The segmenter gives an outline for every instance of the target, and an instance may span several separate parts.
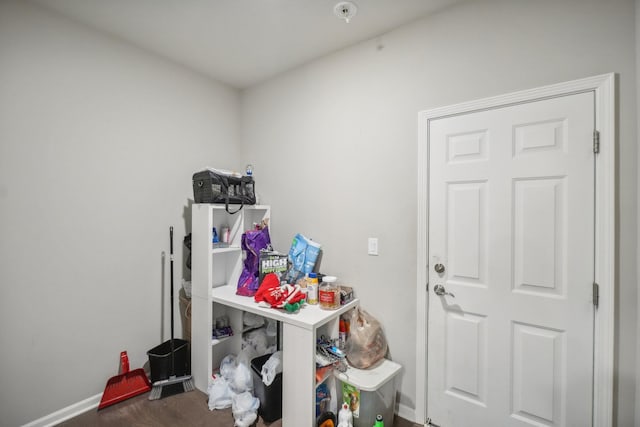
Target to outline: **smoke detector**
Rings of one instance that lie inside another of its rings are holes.
[[[334,7],[334,15],[341,19],[345,20],[346,23],[349,23],[352,18],[356,15],[357,11],[357,6],[353,2],[347,1],[337,3]]]

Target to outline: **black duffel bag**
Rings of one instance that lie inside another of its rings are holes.
[[[227,212],[231,213],[235,213],[241,210],[244,205],[252,205],[256,204],[255,189],[255,184],[252,176],[237,176],[207,169],[193,174],[193,185],[194,199],[195,203],[218,203],[225,204]],[[229,204],[241,205],[233,212],[229,211]]]

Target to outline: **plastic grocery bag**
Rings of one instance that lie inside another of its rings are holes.
[[[251,392],[253,389],[253,382],[252,375],[250,369],[243,363],[239,363],[236,368],[234,377],[230,385],[231,390],[236,393]]]
[[[232,381],[235,375],[235,370],[237,365],[236,356],[232,354],[228,354],[230,355],[225,356],[221,362],[220,367],[220,373],[224,379],[228,382]]]
[[[370,367],[385,357],[388,347],[387,341],[380,323],[366,311],[357,306],[351,313],[350,326],[350,333],[345,346],[346,357],[351,366],[360,369],[365,369]]]
[[[264,363],[261,370],[261,374],[263,383],[267,386],[271,385],[275,378],[277,374],[282,372],[282,351],[277,351]]]
[[[271,242],[267,224],[261,227],[252,230],[248,230],[242,235],[241,242],[241,246],[245,254],[243,269],[238,282],[236,294],[244,296],[254,296],[259,286],[259,265],[260,251],[269,247]]]
[[[252,396],[251,392],[245,392],[234,395],[232,399],[232,411],[235,421],[234,425],[237,427],[249,427],[257,420],[257,411],[260,405],[259,399]]]
[[[208,388],[208,396],[209,394],[208,406],[210,410],[219,409],[223,409],[231,407],[233,394],[230,389],[227,380],[221,376],[215,375],[211,384]]]
[[[220,374],[227,383],[232,393],[240,393],[253,390],[253,383],[251,371],[247,364],[241,362],[244,359],[231,354],[226,356],[223,359],[220,366]]]

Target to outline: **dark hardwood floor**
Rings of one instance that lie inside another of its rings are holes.
[[[149,401],[146,393],[98,411],[92,410],[59,424],[62,427],[101,427],[105,426],[114,427],[172,427],[176,426],[185,427],[234,427],[234,419],[230,409],[209,411],[206,394],[197,390],[191,392],[178,394],[158,400]],[[420,426],[407,421],[396,416],[392,427],[418,427]],[[267,425],[260,418],[254,427],[282,427],[281,419]],[[295,427],[306,427],[304,426],[291,426]]]

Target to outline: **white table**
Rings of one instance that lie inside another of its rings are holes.
[[[282,323],[282,346],[283,358],[282,423],[283,427],[296,427],[315,426],[315,390],[316,386],[315,373],[315,358],[316,338],[321,334],[337,337],[339,316],[358,305],[360,301],[356,299],[336,310],[323,310],[317,305],[304,305],[297,313],[289,313],[285,311],[260,306],[250,297],[239,296],[235,294],[236,288],[232,286],[221,286],[211,290],[212,300],[217,303],[276,320]]]

